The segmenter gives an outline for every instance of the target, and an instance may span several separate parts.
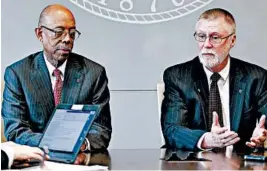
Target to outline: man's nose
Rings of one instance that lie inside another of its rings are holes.
[[[62,41],[62,42],[67,43],[71,42],[69,41],[73,41],[73,40],[70,35],[69,32],[66,31],[63,36]]]
[[[210,42],[210,40],[208,36],[204,42],[204,47],[207,48],[212,48],[213,46]]]

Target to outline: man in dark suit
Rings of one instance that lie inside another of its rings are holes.
[[[162,107],[161,125],[163,133],[167,146],[173,148],[180,148],[192,150],[200,150],[226,147],[233,150],[233,144],[235,150],[247,150],[248,146],[254,148],[263,145],[266,137],[266,128],[265,116],[267,113],[267,71],[260,67],[229,56],[230,49],[235,45],[236,39],[235,31],[236,27],[234,18],[228,11],[221,9],[212,9],[202,13],[196,24],[194,36],[198,44],[199,52],[199,56],[190,61],[167,68],[164,73],[165,92]],[[259,124],[256,125],[257,119]]]
[[[5,86],[3,98],[3,102],[2,115],[4,120],[5,130],[5,135],[7,140],[22,144],[33,146],[37,146],[40,140],[45,127],[56,105],[60,103],[75,104],[93,104],[100,105],[100,113],[96,117],[83,146],[81,150],[86,150],[86,148],[99,149],[106,149],[110,141],[112,129],[109,103],[110,97],[108,86],[108,81],[104,67],[80,55],[71,52],[73,47],[74,41],[79,37],[80,33],[75,26],[75,19],[70,10],[63,6],[58,4],[48,6],[41,12],[38,25],[35,31],[37,37],[43,45],[43,51],[32,54],[25,58],[7,67],[5,73]]]

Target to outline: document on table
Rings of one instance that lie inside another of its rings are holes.
[[[78,171],[91,171],[104,170],[108,170],[108,167],[106,166],[94,165],[90,166],[78,165],[69,164],[59,163],[49,161],[45,161],[45,165],[42,169],[40,166],[27,168],[21,170],[34,171],[63,171],[67,170]]]
[[[77,113],[73,112],[73,113],[69,110],[58,109],[54,115],[40,143],[39,147],[47,146],[52,150],[63,151],[72,152],[75,144],[80,135],[83,128],[88,118],[88,113],[82,112]]]

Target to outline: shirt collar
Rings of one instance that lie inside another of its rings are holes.
[[[229,57],[226,65],[219,73],[221,77],[224,81],[226,81],[229,75],[230,69],[230,57]],[[208,80],[210,80],[210,78],[213,73],[213,72],[208,69],[203,65],[204,70],[207,76]]]
[[[43,54],[45,61],[47,67],[49,72],[50,77],[53,76],[53,73],[56,68],[47,60],[47,58],[44,53]],[[65,70],[67,61],[66,59],[63,64],[57,68],[61,71],[62,76],[64,77]]]

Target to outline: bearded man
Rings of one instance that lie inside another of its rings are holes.
[[[162,131],[166,142],[166,146],[172,148],[179,148],[191,150],[222,149],[231,148],[237,151],[244,151],[254,148],[263,146],[266,136],[266,124],[265,119],[267,112],[267,71],[260,67],[229,56],[229,53],[236,43],[236,26],[234,18],[229,12],[223,9],[216,8],[208,10],[201,14],[196,24],[194,36],[198,45],[199,52],[199,56],[190,61],[170,67],[165,70],[163,78],[165,85],[164,99],[162,105],[162,112],[161,119]]]

